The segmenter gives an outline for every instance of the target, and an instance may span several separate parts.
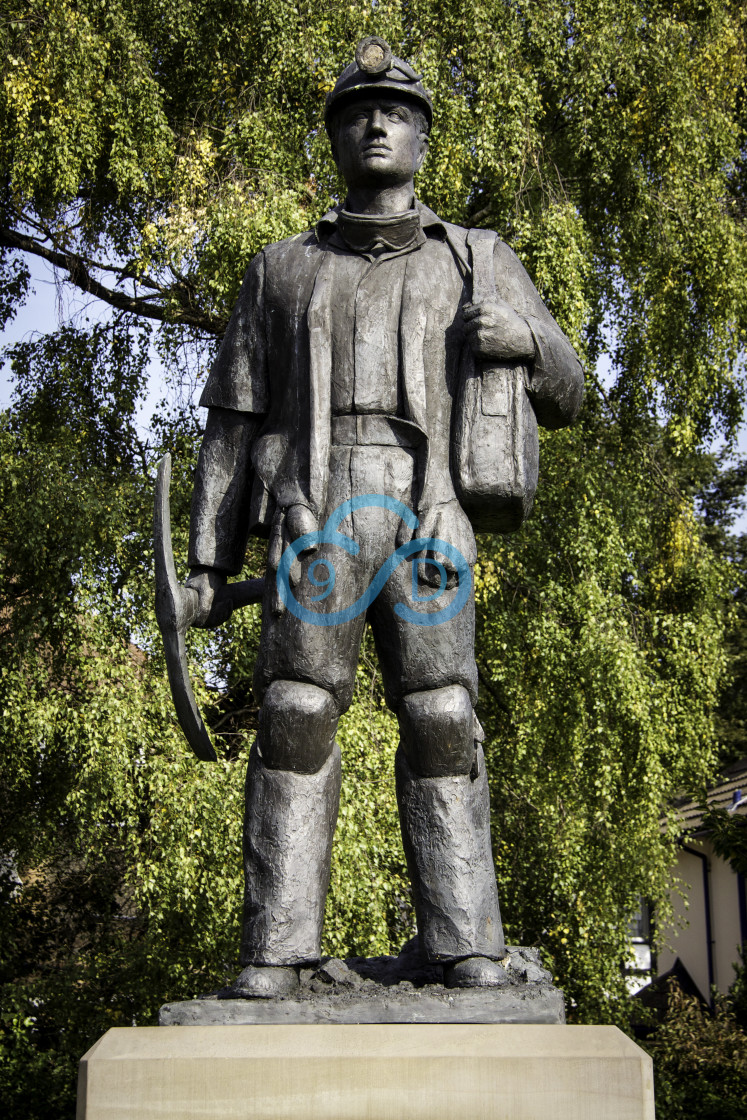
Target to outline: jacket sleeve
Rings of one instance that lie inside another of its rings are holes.
[[[242,568],[251,524],[251,498],[252,494],[251,449],[261,422],[258,418],[231,410],[211,408],[199,455],[192,498],[189,545],[189,566],[217,569],[228,575],[237,575]]]
[[[249,266],[221,345],[212,367],[200,401],[200,406],[223,408],[256,415],[265,415],[269,409],[269,396],[266,329],[264,312],[265,256],[263,251],[253,259]]]
[[[209,375],[199,404],[208,408],[208,418],[196,469],[191,509],[189,566],[212,568],[233,576],[241,571],[257,498],[251,459],[252,447],[269,407],[264,312],[264,256],[261,252],[249,266],[225,335]]]
[[[535,357],[527,388],[539,425],[555,430],[569,424],[577,417],[583,399],[584,387],[583,370],[573,347],[544,304],[524,267],[515,254],[504,242],[497,240],[494,261],[497,293],[529,324],[535,343]]]

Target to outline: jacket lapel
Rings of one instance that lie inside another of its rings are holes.
[[[309,498],[313,512],[320,518],[323,514],[326,500],[331,436],[331,385],[332,371],[331,284],[336,256],[335,252],[324,252],[316,277],[307,315],[310,363],[309,422]]]

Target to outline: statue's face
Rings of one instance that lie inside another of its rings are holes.
[[[411,105],[402,100],[377,97],[353,102],[340,110],[337,122],[335,153],[337,165],[348,187],[370,188],[407,184],[423,163],[428,143]]]

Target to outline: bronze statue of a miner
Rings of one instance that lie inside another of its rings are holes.
[[[170,625],[216,626],[240,603],[241,585],[225,585],[242,567],[248,534],[270,537],[255,688],[261,704],[258,735],[249,758],[244,833],[245,895],[240,975],[231,990],[235,996],[268,997],[294,991],[300,967],[318,962],[340,788],[340,753],[335,741],[338,719],[351,703],[360,642],[366,620],[373,631],[388,704],[400,723],[396,784],[403,841],[411,880],[421,949],[430,962],[442,962],[447,986],[497,985],[505,951],[491,849],[488,788],[478,720],[472,572],[476,556],[474,529],[516,529],[530,508],[537,476],[537,424],[556,429],[574,420],[584,394],[581,364],[513,252],[492,233],[450,225],[414,198],[414,177],[426,156],[433,105],[417,74],[376,37],[363,40],[326,101],[326,127],[348,195],[310,231],[268,246],[252,260],[200,403],[209,410],[195,481],[189,555],[191,574]]]

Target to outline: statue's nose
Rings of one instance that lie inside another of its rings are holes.
[[[387,130],[387,119],[380,109],[375,109],[371,116],[368,129],[369,133],[382,134],[386,134]]]

